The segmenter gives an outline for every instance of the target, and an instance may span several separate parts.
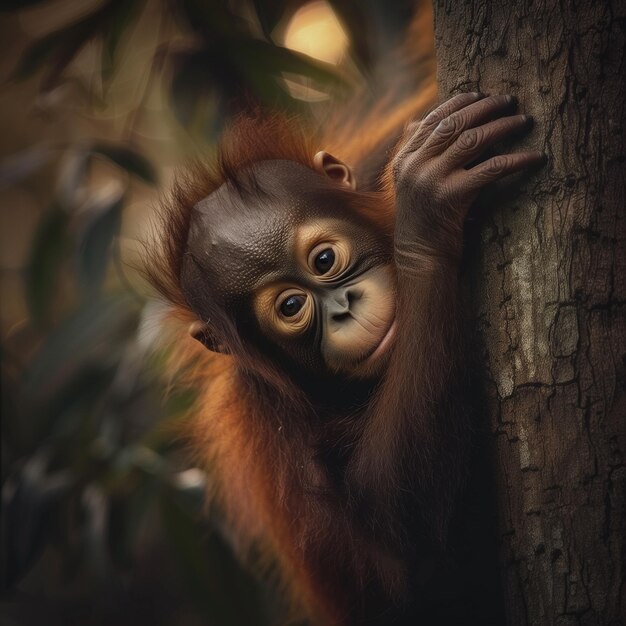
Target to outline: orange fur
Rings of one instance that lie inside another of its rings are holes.
[[[214,481],[211,496],[223,509],[232,526],[238,552],[244,555],[254,546],[278,561],[280,573],[299,606],[325,624],[347,624],[365,590],[377,579],[391,596],[402,591],[403,565],[385,554],[366,533],[356,527],[343,507],[327,502],[328,480],[320,466],[304,449],[320,439],[319,420],[303,394],[257,355],[235,345],[234,356],[211,353],[186,335],[188,326],[195,318],[188,308],[178,280],[193,206],[228,180],[236,184],[238,170],[257,161],[267,159],[292,159],[311,167],[314,153],[325,148],[353,165],[378,153],[384,166],[390,145],[399,137],[405,124],[424,112],[435,98],[429,11],[419,12],[409,31],[408,43],[387,62],[398,73],[397,89],[388,89],[375,106],[363,111],[351,104],[325,124],[321,132],[306,127],[301,120],[261,112],[235,120],[224,135],[218,161],[212,165],[197,163],[178,176],[170,196],[163,203],[158,231],[148,249],[146,272],[158,291],[173,305],[172,320],[177,330],[170,345],[172,369],[181,373],[182,382],[195,388],[198,393],[188,434],[199,463],[208,468]],[[379,190],[368,195],[371,205],[363,208],[387,230],[393,221],[393,204],[380,179],[371,184]],[[333,554],[320,554],[317,545],[333,545]],[[329,558],[334,563],[323,577],[318,574]],[[426,74],[417,77],[410,67],[420,58],[419,71]],[[266,384],[273,386],[271,398],[258,388]],[[302,497],[310,491],[317,497]],[[352,427],[346,419],[346,433]]]

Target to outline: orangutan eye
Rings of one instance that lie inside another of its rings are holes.
[[[306,295],[291,295],[282,302],[280,306],[280,311],[283,316],[288,317],[292,317],[298,313],[302,308],[306,300]]]
[[[335,262],[335,254],[332,248],[328,248],[323,250],[315,257],[314,264],[315,270],[321,275],[326,274],[333,266]]]

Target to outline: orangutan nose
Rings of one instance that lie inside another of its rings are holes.
[[[359,295],[356,289],[349,287],[335,290],[331,296],[328,306],[328,311],[332,320],[335,321],[341,321],[351,316],[351,308],[358,299]]]

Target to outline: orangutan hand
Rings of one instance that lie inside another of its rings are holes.
[[[396,225],[395,234],[396,260],[400,269],[418,255],[430,255],[454,260],[461,257],[463,224],[468,211],[482,188],[510,174],[541,162],[544,154],[534,151],[503,154],[478,162],[482,154],[494,144],[530,128],[533,120],[528,115],[510,114],[515,100],[509,95],[484,96],[478,93],[465,93],[456,96],[441,105],[422,120],[409,125],[391,165],[396,194]]]

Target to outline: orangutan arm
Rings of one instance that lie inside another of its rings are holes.
[[[365,419],[365,427],[348,471],[348,485],[360,506],[364,508],[367,524],[387,530],[390,543],[402,551],[402,529],[394,528],[405,518],[421,521],[433,541],[444,543],[451,509],[465,470],[468,432],[466,380],[458,270],[462,249],[464,220],[479,191],[489,183],[540,162],[543,156],[535,151],[500,155],[470,167],[492,144],[529,128],[531,121],[527,116],[505,114],[514,102],[507,96],[484,97],[480,94],[460,94],[443,104],[421,122],[410,125],[390,168],[396,200],[395,255],[397,278],[396,342],[388,370]]]

